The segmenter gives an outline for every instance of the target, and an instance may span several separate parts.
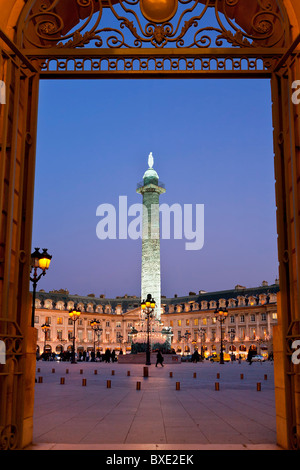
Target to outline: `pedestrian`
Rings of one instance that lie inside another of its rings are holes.
[[[157,355],[156,368],[158,364],[162,364],[161,365],[163,368],[163,363],[164,359],[160,351],[158,351]]]
[[[105,354],[105,361],[106,363],[110,363],[111,354],[109,349],[106,349]]]
[[[195,350],[193,356],[192,361],[197,363],[197,361],[198,363],[200,358],[199,355],[198,350]]]
[[[249,365],[252,365],[252,352],[250,349],[248,353],[247,359],[249,363]]]
[[[111,354],[111,358],[112,362],[115,362],[116,358],[115,350],[113,350]]]

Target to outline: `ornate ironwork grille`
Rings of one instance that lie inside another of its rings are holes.
[[[68,77],[115,76],[119,78],[123,76],[199,77],[232,76],[248,76],[268,77],[289,45],[290,33],[284,13],[281,8],[279,0],[251,0],[249,5],[249,0],[75,0],[69,2],[72,6],[71,20],[66,25],[62,13],[62,0],[37,0],[27,16],[20,37],[20,46],[24,52],[41,72],[41,77]],[[242,11],[247,12],[247,16],[243,17]]]

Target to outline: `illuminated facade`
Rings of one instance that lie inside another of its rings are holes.
[[[225,351],[244,358],[247,354],[250,348],[259,354],[269,354],[273,352],[273,328],[277,323],[277,295],[279,287],[277,282],[269,286],[264,282],[259,288],[247,288],[239,286],[227,291],[190,293],[187,297],[161,298],[161,319],[164,327],[171,327],[173,332],[172,347],[177,354],[188,354],[193,352],[196,348],[207,356],[220,350],[220,324],[216,320],[214,312],[217,307],[227,306],[228,317],[223,328],[224,347]],[[61,290],[47,293],[43,291],[37,292],[35,326],[38,331],[37,349],[41,355],[45,347],[48,352],[57,353],[72,350],[73,324],[69,317],[69,310],[75,307],[82,311],[76,326],[76,352],[96,350],[103,354],[107,348],[118,352],[129,353],[131,348],[130,334],[132,327],[138,329],[140,320],[140,298],[127,296],[108,299],[104,297],[70,295],[68,291]],[[99,320],[102,331],[99,339],[94,332],[90,322],[95,319]],[[46,323],[51,326],[45,336],[41,326]]]

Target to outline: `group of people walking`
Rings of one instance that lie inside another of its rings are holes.
[[[96,354],[93,350],[91,351],[80,351],[76,355],[76,359],[81,362],[93,362],[100,361],[108,363],[117,361],[117,357],[114,349],[113,351],[106,349],[105,353],[101,354],[99,350]],[[45,351],[40,356],[37,351],[37,360],[52,361],[57,360],[65,361],[67,362],[72,360],[72,351],[68,350],[57,354],[54,352],[49,352]]]

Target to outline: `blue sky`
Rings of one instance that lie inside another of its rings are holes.
[[[205,204],[205,242],[201,251],[185,251],[185,240],[161,240],[162,295],[186,295],[190,291],[231,289],[238,283],[250,287],[260,285],[263,280],[273,283],[278,273],[272,125],[270,84],[268,80],[68,80],[62,81],[41,81],[40,90],[33,237],[32,247],[46,247],[53,257],[50,269],[37,286],[46,290],[66,288],[73,294],[104,294],[108,297],[140,294],[141,258],[141,240],[99,240],[96,235],[96,208],[103,203],[113,204],[118,209],[118,196],[128,196],[128,205],[141,202],[141,196],[136,193],[136,184],[142,180],[149,152],[153,152],[154,166],[166,188],[166,194],[160,197],[162,203]]]

